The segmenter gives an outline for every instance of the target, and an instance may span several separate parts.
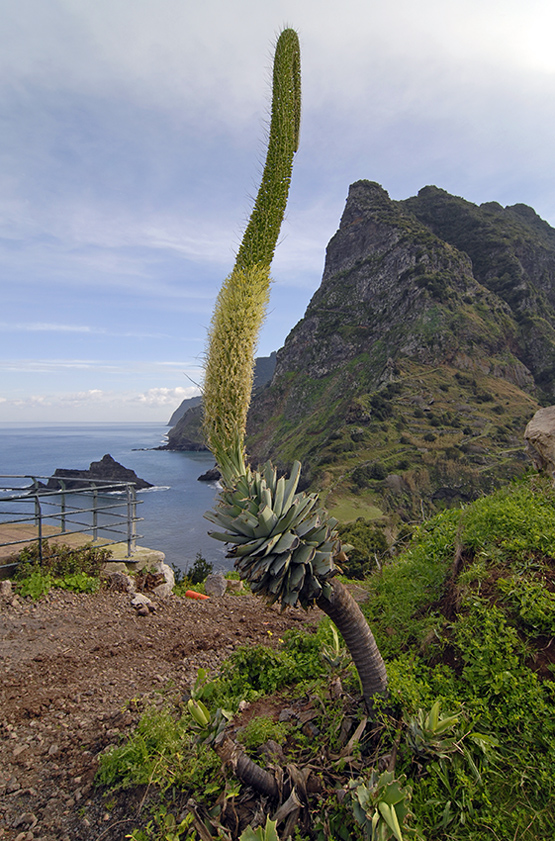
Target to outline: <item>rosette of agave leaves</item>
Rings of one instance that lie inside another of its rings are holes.
[[[227,556],[235,559],[235,567],[242,578],[248,581],[253,592],[262,595],[271,603],[280,601],[283,608],[299,604],[306,609],[322,595],[328,597],[330,592],[330,580],[339,570],[333,559],[340,549],[340,544],[335,528],[338,521],[318,506],[318,495],[297,491],[302,465],[296,460],[288,479],[278,477],[276,469],[268,462],[261,472],[248,469],[229,487],[221,490],[217,507],[204,515],[207,519],[223,530],[210,532],[212,537],[232,545]]]

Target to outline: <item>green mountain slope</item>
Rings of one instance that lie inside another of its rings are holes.
[[[449,502],[472,498],[518,472],[523,464],[522,433],[539,400],[548,401],[553,385],[550,372],[555,355],[555,232],[530,209],[519,205],[505,210],[489,204],[479,208],[435,188],[426,188],[414,199],[395,203],[375,182],[361,181],[352,185],[338,231],[328,245],[322,283],[279,353],[272,384],[255,398],[250,412],[248,450],[259,461],[270,458],[286,470],[295,456],[304,461],[304,484],[327,491],[327,503],[346,519],[393,510],[408,518]]]

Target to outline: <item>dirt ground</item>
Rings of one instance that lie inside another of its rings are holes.
[[[116,807],[108,808],[102,793],[93,784],[99,753],[131,730],[145,707],[164,704],[162,691],[171,685],[174,692],[183,692],[193,683],[199,666],[214,670],[240,645],[275,642],[285,629],[319,621],[320,613],[291,610],[282,615],[251,595],[236,594],[200,602],[175,596],[156,603],[156,611],[147,616],[138,616],[127,593],[104,591],[94,595],[78,595],[59,590],[36,602],[9,597],[0,604],[0,840],[14,841],[121,841],[137,824],[138,797],[119,798]]]

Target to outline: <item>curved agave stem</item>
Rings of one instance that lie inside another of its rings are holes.
[[[364,701],[371,714],[373,710],[373,697],[378,696],[386,697],[387,691],[387,676],[384,662],[368,624],[355,600],[342,583],[335,578],[330,581],[331,589],[328,596],[322,594],[316,601],[317,606],[331,618],[341,633],[360,677]]]
[[[230,765],[233,772],[240,781],[252,787],[275,800],[279,797],[279,788],[273,775],[258,765],[243,752],[236,743],[226,737],[221,744],[215,743],[214,749],[222,761]]]
[[[264,318],[270,287],[270,267],[286,207],[294,155],[298,147],[300,116],[300,50],[297,32],[286,28],[278,37],[274,61],[272,109],[267,156],[259,192],[236,259],[235,267],[220,291],[209,335],[204,387],[204,429],[207,442],[220,467],[225,485],[231,485],[236,477],[245,474],[244,443],[246,420],[253,380],[254,353],[260,327]]]

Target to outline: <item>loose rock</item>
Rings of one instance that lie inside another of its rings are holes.
[[[227,587],[227,581],[223,574],[210,574],[204,582],[206,595],[219,598],[225,594]]]

